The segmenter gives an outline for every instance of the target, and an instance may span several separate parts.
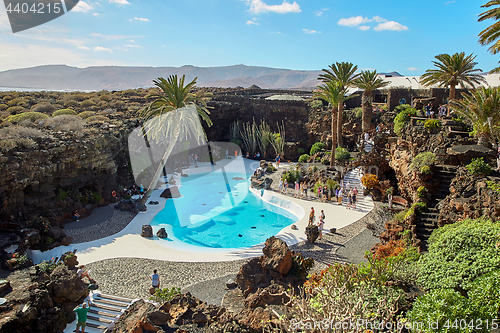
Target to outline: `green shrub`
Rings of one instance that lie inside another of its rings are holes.
[[[301,155],[305,154],[305,149],[301,147],[300,146],[297,150],[298,154]],[[1,112],[1,108],[0,110]]]
[[[95,103],[93,101],[89,100],[85,100],[81,102],[80,106],[84,108],[90,107],[95,105]]]
[[[270,164],[267,166],[267,170],[265,170],[269,173],[273,172],[277,170],[272,164]]]
[[[23,99],[19,98],[14,98],[7,102],[7,105],[11,107],[13,106],[17,106],[20,103],[26,102]]]
[[[7,108],[6,112],[11,113],[9,114],[15,115],[25,110],[22,106],[14,106]]]
[[[69,107],[78,107],[79,105],[79,103],[77,101],[73,100],[69,100],[64,102],[64,106]]]
[[[25,112],[16,115],[10,116],[6,120],[12,123],[13,122],[19,122],[23,121],[28,120],[35,122],[49,118],[48,116],[42,113],[36,112]]]
[[[403,210],[395,214],[394,218],[400,222],[403,222],[407,213],[407,210]]]
[[[433,130],[441,128],[441,121],[437,119],[427,119],[424,123],[424,127],[429,130]]]
[[[425,174],[423,175],[428,175],[432,174],[432,171],[430,167],[426,165],[425,165],[420,168],[420,173]]]
[[[94,116],[97,114],[93,111],[85,111],[80,113],[79,112],[78,116],[83,119],[90,118],[88,117]]]
[[[413,207],[409,209],[408,209],[405,214],[404,219],[405,220],[411,217],[411,215],[415,214],[415,211]]]
[[[99,100],[103,101],[108,102],[111,100],[111,96],[106,94],[104,95],[99,96]]]
[[[417,214],[420,213],[424,212],[427,208],[427,204],[424,202],[417,202],[412,205],[412,208]]]
[[[95,122],[108,122],[111,120],[108,117],[100,115],[96,115],[98,116],[93,116],[86,118],[86,122],[88,123]]]
[[[317,142],[311,147],[310,154],[308,154],[312,156],[314,155],[321,150],[326,148],[325,144],[321,142]]]
[[[313,173],[317,171],[318,169],[319,168],[315,165],[311,166],[309,166],[308,171],[309,173]]]
[[[65,200],[68,196],[68,195],[67,191],[65,191],[61,189],[59,189],[57,194],[56,196],[56,200],[61,201]]]
[[[92,192],[91,197],[92,197],[92,201],[94,204],[98,204],[100,203],[102,199],[102,195],[98,192]]]
[[[408,109],[414,109],[410,106],[412,105],[406,104],[402,104],[395,107],[395,112],[400,113],[400,112],[405,111]]]
[[[436,159],[436,155],[434,153],[430,152],[423,152],[414,157],[410,165],[410,170],[417,172],[419,171],[422,172],[422,167],[425,166],[429,167],[429,168],[434,165]]]
[[[172,287],[171,289],[167,288],[161,289],[156,289],[155,294],[150,297],[150,300],[152,300],[162,304],[169,301],[174,298],[178,293],[179,295],[181,290],[180,288]]]
[[[8,107],[8,105],[6,104],[0,103],[0,111],[6,110]]]
[[[40,103],[33,106],[31,110],[34,112],[47,113],[51,113],[55,111],[56,109],[52,104],[48,103]]]
[[[71,109],[62,109],[55,111],[52,113],[52,117],[55,117],[63,115],[78,115],[76,114],[78,113]]]
[[[496,270],[478,278],[473,282],[471,290],[468,293],[472,308],[474,309],[481,319],[486,320],[498,319],[500,312],[500,282],[500,270]]]
[[[310,157],[311,156],[307,154],[303,154],[299,157],[298,162],[303,163],[305,163],[309,161]]]
[[[350,153],[346,148],[338,147],[335,150],[335,158],[338,160],[349,160],[351,156],[350,157]]]
[[[426,195],[428,191],[426,187],[424,186],[420,186],[417,190],[417,196],[420,198],[426,197],[424,196]]]
[[[330,160],[326,157],[322,157],[324,158],[321,158],[320,162],[325,165],[326,165],[330,164]]]
[[[475,176],[485,175],[489,175],[491,173],[492,169],[490,165],[483,160],[483,156],[479,158],[473,158],[471,162],[471,163],[466,166],[468,173]]]
[[[486,181],[488,188],[492,190],[498,194],[500,194],[500,184],[497,183],[493,181]]]
[[[46,238],[45,236],[45,242],[44,240],[45,245],[49,245],[53,243],[54,243],[54,239],[51,237],[47,236]]]
[[[416,332],[451,332],[455,333],[470,332],[476,332],[473,328],[467,327],[471,320],[475,322],[477,315],[471,311],[468,299],[456,291],[449,289],[435,290],[422,296],[418,297],[414,303],[412,309],[407,313],[407,318],[410,323],[422,323],[420,330],[412,330]],[[436,327],[430,327],[429,323],[434,323],[437,322]],[[480,331],[487,332],[485,329]]]
[[[286,179],[289,184],[292,184],[296,182],[300,181],[301,177],[301,171],[297,167],[291,166],[290,165],[289,171],[285,173],[282,174],[282,179],[284,180]]]
[[[429,252],[421,257],[419,264],[421,274],[418,281],[425,289],[451,288],[457,290],[470,290],[475,279],[485,274],[500,268],[500,250],[495,245],[500,239],[500,224],[482,218],[474,220],[467,219],[435,229],[429,240]]]
[[[353,111],[356,119],[358,120],[362,119],[362,108],[360,107],[356,108]]]
[[[87,95],[82,93],[78,93],[73,95],[73,99],[77,101],[83,101],[87,99]]]
[[[321,108],[323,104],[321,100],[317,100],[315,99],[309,102],[309,106],[314,109]]]
[[[324,187],[324,184],[323,183],[318,181],[318,183],[317,181],[313,188],[313,193],[316,194],[317,194],[319,186]]]
[[[394,120],[394,131],[397,135],[401,135],[401,132],[404,127],[409,121],[411,118],[417,116],[417,110],[413,108],[409,107],[410,108],[405,108],[405,109],[398,113]],[[401,107],[402,105],[398,106]]]
[[[331,192],[336,189],[339,188],[340,188],[340,186],[338,182],[332,179],[328,179],[326,182],[326,185]]]

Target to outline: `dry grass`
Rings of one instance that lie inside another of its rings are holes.
[[[46,128],[58,131],[78,131],[83,129],[85,122],[80,117],[72,115],[61,115],[56,117],[50,118],[43,122],[42,126]]]
[[[3,152],[8,152],[8,151],[20,148],[32,149],[36,148],[37,144],[33,139],[38,138],[43,136],[43,132],[37,129],[32,128],[28,127],[18,126],[9,126],[7,127],[0,128],[0,136],[3,140],[0,140],[0,150]]]
[[[39,103],[32,107],[31,111],[36,112],[45,113],[50,114],[56,110],[56,109],[52,104],[48,103]]]

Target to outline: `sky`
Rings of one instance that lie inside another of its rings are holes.
[[[406,76],[420,75],[433,66],[432,62],[437,54],[463,52],[477,56],[478,68],[488,71],[497,66],[500,55],[490,55],[488,47],[478,44],[478,33],[495,22],[478,22],[477,18],[485,9],[481,7],[487,0],[318,0],[99,0],[82,0],[73,10],[54,20],[34,28],[16,33],[12,33],[5,8],[0,1],[0,71],[41,65],[58,64],[79,67],[108,65],[129,66],[179,67],[185,65],[205,67],[239,65],[260,66],[301,70],[320,70],[337,61],[350,61],[362,69],[375,69],[379,72],[396,71]]]

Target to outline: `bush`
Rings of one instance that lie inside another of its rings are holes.
[[[162,304],[169,301],[175,297],[175,295],[180,294],[180,288],[172,287],[171,289],[167,288],[161,289],[156,289],[155,294],[150,297],[150,300],[152,300]]]
[[[483,160],[483,156],[479,158],[473,158],[471,162],[471,163],[466,166],[468,173],[474,176],[482,176],[486,175],[486,176],[490,174],[492,170],[491,166]]]
[[[422,167],[426,166],[429,167],[429,171],[430,171],[430,167],[434,165],[436,159],[436,155],[434,153],[430,152],[423,152],[414,157],[410,165],[410,170],[414,171],[415,172],[419,172],[419,171],[423,173]]]
[[[405,241],[401,240],[392,240],[387,243],[379,246],[378,246],[376,251],[373,255],[373,259],[379,260],[397,256],[401,254],[405,251],[407,247]]]
[[[61,189],[59,189],[57,194],[56,196],[56,200],[61,201],[65,200],[68,196],[68,192]]]
[[[497,319],[500,312],[500,284],[497,282],[500,281],[500,270],[496,270],[480,277],[473,282],[472,287],[468,294],[472,307],[482,320],[488,320]]]
[[[334,190],[340,187],[339,183],[336,181],[332,179],[328,179],[326,182],[326,185],[331,192],[333,193],[333,189]]]
[[[327,165],[331,163],[330,162],[329,158],[325,157],[324,157],[320,159],[321,164]]]
[[[308,154],[312,156],[314,155],[318,152],[326,148],[325,144],[324,144],[321,142],[317,142],[311,147],[310,154]]]
[[[376,175],[370,174],[365,174],[362,178],[361,180],[364,187],[368,189],[372,189],[379,184],[379,180]]]
[[[108,102],[111,100],[111,96],[106,94],[104,95],[99,96],[99,100],[103,101]]]
[[[301,155],[305,154],[305,149],[301,147],[300,146],[297,150],[298,154]]]
[[[85,111],[80,113],[79,112],[78,116],[83,119],[90,118],[88,117],[94,116],[97,114],[93,111]]]
[[[70,115],[60,115],[55,117],[48,119],[44,121],[42,126],[58,131],[77,131],[83,129],[85,121],[80,118],[76,116]]]
[[[449,288],[457,290],[470,290],[476,278],[500,268],[500,250],[495,246],[500,238],[500,224],[482,218],[474,220],[467,219],[435,229],[430,238],[429,252],[421,257],[419,264],[421,274],[418,281],[424,288],[429,289]]]
[[[48,116],[42,113],[36,112],[26,112],[15,115],[7,117],[7,121],[12,122],[10,123],[25,121],[25,120],[29,120],[33,122],[35,122],[49,118]]]
[[[420,213],[424,212],[427,208],[427,204],[424,202],[417,202],[412,205],[411,209],[413,209],[417,214]]]
[[[428,191],[426,187],[424,186],[420,186],[417,190],[417,196],[420,198],[424,198]]]
[[[8,107],[8,105],[6,104],[0,103],[0,111],[6,110]]]
[[[89,100],[85,100],[81,102],[80,106],[84,108],[87,108],[95,105],[95,103],[93,101]]]
[[[349,151],[346,148],[338,147],[335,150],[335,158],[338,160],[349,160],[351,156],[350,155]]]
[[[31,110],[34,112],[47,113],[51,113],[55,111],[56,109],[52,104],[48,103],[40,103],[33,106]]]
[[[24,103],[25,101],[23,99],[19,98],[14,98],[7,102],[7,105],[11,107],[16,106],[20,103]]]
[[[6,112],[11,113],[9,114],[15,115],[25,110],[22,106],[14,106],[7,108]]]
[[[282,174],[282,179],[284,180],[286,179],[288,183],[288,184],[292,184],[296,182],[300,181],[301,177],[301,172],[297,167],[291,166],[290,165],[289,171],[285,173]]]
[[[358,120],[362,119],[362,108],[360,107],[356,108],[353,111],[354,114],[356,119]]]
[[[74,110],[70,109],[62,109],[55,111],[52,113],[52,117],[55,117],[63,115],[77,115],[77,114]]]
[[[424,127],[429,130],[433,130],[441,128],[441,121],[437,119],[427,119],[424,123]]]
[[[394,131],[397,135],[401,135],[402,130],[411,118],[417,116],[417,110],[413,108],[409,107],[403,110],[399,113],[397,115],[394,120]],[[404,105],[399,105],[401,106],[396,107],[396,110],[400,107]]]
[[[79,105],[79,103],[77,101],[73,100],[69,100],[64,102],[64,106],[71,107],[78,107]]]
[[[404,221],[406,215],[408,210],[403,210],[399,212],[394,215],[394,217],[397,221],[402,222]]]
[[[500,184],[497,183],[493,181],[486,181],[487,187],[492,190],[498,194],[500,194]]]
[[[476,323],[477,314],[473,313],[470,308],[468,299],[455,290],[448,289],[442,290],[435,290],[417,298],[412,308],[407,314],[407,318],[410,323],[423,323],[420,332],[455,332],[459,333],[466,332],[477,332],[474,329],[467,326],[472,319]],[[435,323],[436,321],[439,324],[434,328],[430,327],[429,323]],[[484,324],[483,326],[484,329],[486,328]],[[459,325],[452,325],[455,323]],[[481,331],[486,332],[486,330]]]
[[[86,122],[88,123],[95,122],[108,122],[111,120],[108,117],[100,115],[95,115],[97,116],[93,116],[86,118]]]
[[[432,174],[432,171],[430,167],[426,165],[425,165],[420,168],[420,173],[425,174],[423,175],[428,175]]]
[[[324,105],[323,104],[321,100],[318,100],[314,99],[309,102],[309,106],[314,109],[320,108]]]
[[[77,101],[83,101],[87,99],[87,95],[82,93],[78,93],[73,95],[73,99]]]
[[[315,165],[311,166],[309,166],[308,171],[308,172],[312,174],[313,173],[317,171],[318,169],[319,168]]]
[[[270,164],[267,166],[267,170],[265,170],[269,173],[273,172],[277,170],[272,164]]]
[[[303,163],[305,163],[309,161],[310,157],[311,156],[307,154],[303,154],[299,157],[298,162]]]

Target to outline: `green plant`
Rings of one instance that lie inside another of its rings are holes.
[[[403,210],[399,212],[394,215],[394,217],[397,221],[402,222],[404,221],[406,215],[408,210]]]
[[[328,179],[326,182],[326,185],[330,191],[331,192],[336,189],[340,187],[339,183],[336,181],[332,179]]]
[[[489,181],[489,179],[486,183],[488,187],[488,188],[492,190],[498,194],[500,194],[500,184],[499,184],[494,181]]]
[[[95,103],[91,100],[85,100],[81,102],[80,106],[84,108],[90,107],[95,105]]]
[[[35,122],[49,118],[48,116],[42,113],[36,112],[26,112],[11,116],[9,116],[6,120],[12,123],[17,122],[21,122],[27,120],[31,120],[29,121]]]
[[[79,113],[78,116],[83,119],[89,118],[89,117],[97,115],[96,114],[96,113],[92,111],[86,111]]]
[[[321,100],[315,99],[314,99],[309,102],[309,106],[314,109],[316,109],[321,108],[323,104]]]
[[[55,111],[52,113],[52,117],[55,117],[63,115],[78,115],[76,114],[78,113],[71,109],[62,109]]]
[[[498,318],[500,311],[500,284],[497,282],[500,281],[500,270],[495,270],[476,279],[473,283],[471,289],[468,293],[468,295],[472,308],[475,309],[479,317],[484,320],[490,320]]]
[[[31,110],[34,112],[47,113],[52,113],[55,109],[55,107],[49,103],[40,103],[33,106]]]
[[[177,294],[180,294],[181,289],[176,287],[172,287],[171,289],[167,288],[161,289],[156,289],[155,293],[150,298],[150,299],[159,303],[164,303],[169,301],[174,298]]]
[[[326,165],[330,164],[330,160],[326,157],[322,157],[320,160],[320,163]]]
[[[431,333],[438,332],[460,333],[465,332],[476,332],[477,314],[470,309],[469,300],[458,292],[451,289],[443,289],[441,290],[434,290],[422,296],[418,297],[413,305],[412,309],[408,312],[407,317],[410,323],[420,323],[423,325],[414,331]],[[487,332],[485,324],[480,332]],[[468,326],[471,321],[476,325]],[[436,324],[431,327],[431,323]]]
[[[417,110],[413,108],[409,107],[408,107],[398,113],[394,120],[394,131],[397,135],[401,135],[401,132],[404,127],[409,121],[412,117],[416,117],[417,115]],[[402,105],[398,106],[401,107]]]
[[[12,99],[6,104],[11,107],[13,106],[17,106],[20,103],[24,102],[24,100],[20,98],[13,98],[15,99]]]
[[[0,103],[0,111],[6,110],[8,107],[8,105],[6,104]]]
[[[405,214],[404,219],[405,220],[411,217],[411,215],[415,214],[415,212],[414,208],[411,208],[407,210]]]
[[[318,181],[319,182],[316,182],[313,188],[313,192],[315,195],[318,191],[318,188],[321,186],[322,187],[326,186],[323,183]]]
[[[65,200],[68,196],[68,195],[67,191],[65,191],[61,189],[59,189],[57,194],[56,196],[56,200],[61,201]]]
[[[335,158],[338,160],[349,160],[351,156],[350,155],[349,151],[346,148],[338,147],[335,150]]]
[[[393,194],[394,190],[394,188],[392,187],[390,187],[386,189],[386,193],[387,195],[392,194]]]
[[[319,168],[315,165],[311,166],[308,167],[308,172],[311,174],[316,172],[318,169]]]
[[[479,158],[473,158],[470,164],[467,165],[466,168],[469,174],[476,176],[481,176],[488,175],[491,173],[492,169],[490,165],[483,160],[483,156]]]
[[[304,148],[300,147],[297,149],[298,154],[301,155],[305,154],[305,152],[306,152]]]
[[[430,168],[430,167],[434,165],[436,159],[436,155],[434,153],[430,152],[423,152],[414,157],[410,165],[410,170],[411,170],[415,172],[421,171],[419,172],[426,171],[426,169],[422,169],[423,166],[426,166]]]
[[[102,198],[102,197],[101,193],[97,192],[92,192],[91,196],[92,198],[92,202],[96,204],[99,204],[101,202]]]
[[[430,167],[426,165],[425,165],[421,167],[420,168],[420,173],[425,174],[423,175],[428,175],[432,174],[432,171]]]
[[[308,155],[312,156],[316,154],[318,152],[326,148],[325,144],[324,144],[321,142],[317,142],[311,147],[310,154]]]
[[[419,264],[421,273],[418,280],[421,286],[427,289],[437,289],[450,288],[461,291],[470,290],[475,279],[483,275],[500,268],[500,249],[495,246],[500,239],[500,224],[481,218],[474,220],[468,219],[443,226],[433,231],[429,240],[429,252],[421,257]]]
[[[100,115],[95,115],[97,116],[91,116],[85,119],[87,123],[98,122],[108,122],[111,120],[108,117]]]
[[[49,245],[53,243],[54,243],[54,239],[52,237],[48,236],[46,237],[45,238],[45,245]]]
[[[424,123],[424,127],[429,130],[433,130],[441,128],[441,121],[437,119],[427,119]]]
[[[364,187],[368,189],[372,189],[379,184],[379,180],[377,176],[372,174],[366,174],[362,177],[361,181]]]
[[[300,181],[301,177],[301,173],[300,169],[295,166],[290,166],[289,171],[282,174],[282,179],[284,180],[286,179],[289,184],[290,184]]]
[[[309,161],[310,157],[311,156],[307,154],[303,154],[299,157],[298,162],[303,163],[305,163]]]
[[[314,259],[310,258],[304,258],[302,254],[299,252],[292,256],[293,261],[292,262],[292,266],[291,270],[292,274],[296,276],[301,278],[306,277],[314,265]]]
[[[353,112],[355,116],[356,121],[357,120],[361,120],[362,119],[362,115],[363,111],[361,107],[358,107],[354,109]]]
[[[412,205],[411,209],[413,209],[417,214],[420,213],[424,212],[427,208],[427,204],[424,202],[416,202]]]
[[[424,186],[420,186],[417,190],[417,196],[420,198],[424,198],[428,191],[426,187]]]
[[[267,167],[267,170],[266,170],[268,173],[276,171],[276,168],[271,164],[270,163]]]
[[[52,261],[50,261],[48,262],[44,260],[43,262],[37,265],[36,265],[41,272],[49,273],[50,274],[56,267],[64,265],[64,263],[60,261],[57,264]]]

